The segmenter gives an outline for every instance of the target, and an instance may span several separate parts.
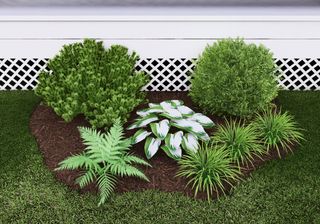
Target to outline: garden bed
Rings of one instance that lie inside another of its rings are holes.
[[[82,152],[84,148],[77,127],[80,126],[90,126],[83,116],[77,116],[72,122],[68,123],[54,113],[52,109],[44,105],[40,104],[34,111],[31,117],[30,124],[31,131],[35,137],[44,158],[45,163],[54,174],[57,179],[73,189],[79,190],[81,192],[98,192],[94,183],[81,190],[75,183],[75,179],[80,175],[81,171],[53,171],[59,165],[57,164],[67,157]],[[164,152],[160,150],[155,157],[150,160],[151,167],[141,167],[141,169],[151,181],[147,182],[136,178],[119,178],[116,190],[119,193],[131,191],[142,191],[148,189],[156,189],[167,192],[181,192],[188,196],[193,197],[193,191],[190,186],[186,187],[187,179],[180,177],[176,177],[178,166],[176,161],[166,156]],[[186,106],[192,107],[196,111],[201,111],[192,102],[186,92],[148,92],[147,95],[149,102],[159,103],[165,100],[174,99],[183,100]],[[247,167],[242,167],[242,172],[243,178],[248,177],[255,170],[261,166],[267,161],[278,158],[276,150],[271,150],[269,154],[262,157],[262,159],[255,157],[251,166]],[[144,143],[140,142],[132,147],[131,152],[145,159],[144,148]],[[127,127],[137,116],[135,111],[142,108],[146,105],[139,105],[131,114],[128,123],[124,126]],[[220,124],[224,122],[223,118],[213,115],[208,115],[216,124]],[[202,199],[206,198],[206,193],[199,193],[197,198]],[[130,136],[135,132],[129,130],[126,135]],[[226,191],[230,193],[230,187],[226,186]],[[212,128],[209,133],[215,132]]]

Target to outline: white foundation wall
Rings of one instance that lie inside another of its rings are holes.
[[[137,64],[137,69],[146,71],[151,77],[151,82],[143,89],[153,91],[187,91],[190,87],[190,74],[194,66],[192,60],[199,56],[207,44],[211,44],[218,39],[242,37],[245,41],[264,45],[271,49],[280,72],[279,83],[284,89],[297,90],[320,90],[320,11],[316,8],[307,8],[299,11],[295,8],[282,9],[244,8],[233,9],[227,8],[216,9],[194,8],[179,9],[175,8],[140,8],[135,10],[126,8],[102,9],[79,9],[75,10],[36,8],[26,10],[22,8],[7,10],[0,8],[0,90],[23,89],[33,89],[37,83],[37,76],[40,70],[46,67],[47,59],[53,57],[61,48],[65,44],[81,41],[85,38],[93,38],[104,41],[106,46],[113,44],[121,44],[138,53],[141,59]]]

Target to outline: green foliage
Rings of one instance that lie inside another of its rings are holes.
[[[274,110],[267,110],[262,113],[257,115],[253,123],[253,125],[258,132],[260,136],[268,151],[272,148],[274,148],[277,150],[279,157],[281,157],[280,150],[284,150],[288,153],[288,150],[292,151],[291,148],[294,144],[298,143],[304,139],[302,132],[301,134],[302,129],[298,128],[298,124],[295,122],[294,117],[287,112],[281,113]]]
[[[242,117],[251,115],[260,110],[267,107],[270,103],[277,95],[278,89],[276,81],[276,66],[274,62],[272,53],[262,45],[258,46],[254,44],[247,44],[241,39],[225,39],[216,42],[212,45],[207,46],[197,62],[197,64],[191,80],[192,85],[190,95],[193,101],[199,105],[204,110],[213,113],[224,113],[232,115],[242,116]]]
[[[110,129],[109,133],[106,134],[98,132],[94,129],[84,127],[80,127],[79,130],[84,144],[87,146],[85,150],[82,154],[72,156],[59,163],[59,167],[55,170],[67,170],[84,169],[85,171],[83,175],[79,177],[76,181],[79,185],[82,188],[97,180],[97,184],[100,192],[100,200],[99,205],[103,204],[113,191],[116,185],[116,176],[124,177],[125,176],[133,176],[149,181],[147,177],[138,169],[131,165],[136,164],[150,166],[147,162],[133,155],[127,154],[131,144],[130,138],[125,140],[120,120],[118,118]]]
[[[87,39],[82,43],[76,43],[65,45],[58,55],[49,61],[48,66],[51,72],[41,71],[39,78],[39,83],[35,91],[36,94],[41,97],[48,106],[52,107],[54,111],[66,121],[70,121],[79,114],[83,114],[93,127],[107,127],[111,126],[113,120],[120,117],[123,122],[128,118],[130,112],[145,99],[144,93],[139,90],[147,83],[147,78],[143,73],[135,72],[135,64],[138,58],[135,52],[129,54],[127,48],[119,45],[113,45],[109,49],[105,49],[102,42],[97,42],[94,40]]]
[[[232,121],[226,121],[225,125],[219,125],[217,130],[212,138],[214,142],[224,149],[229,153],[231,157],[233,162],[236,162],[239,167],[244,164],[248,165],[247,163],[252,161],[254,155],[258,157],[266,152],[263,146],[259,141],[259,137],[256,132],[255,128],[251,125],[246,125],[240,122]]]
[[[161,147],[168,156],[174,159],[180,159],[182,155],[182,148],[187,151],[191,151],[196,152],[199,146],[198,140],[208,141],[210,139],[204,128],[214,127],[214,123],[210,118],[200,113],[196,113],[187,106],[183,105],[183,101],[175,100],[167,100],[169,101],[164,101],[159,104],[150,103],[148,108],[136,112],[140,117],[131,125],[127,129],[140,129],[132,137],[132,143],[135,144],[147,138],[145,142],[145,153],[148,160],[156,154],[163,140],[166,143]],[[171,134],[169,132],[172,127],[181,130]],[[143,130],[149,126],[151,131]],[[154,137],[148,137],[153,133]],[[157,121],[157,123],[153,122]]]
[[[320,91],[280,91],[278,100],[283,109],[288,110],[294,115],[296,121],[306,130],[304,133],[306,140],[294,154],[281,161],[270,161],[253,173],[251,177],[237,186],[231,195],[209,204],[200,200],[194,200],[179,193],[170,193],[157,190],[149,190],[141,192],[130,192],[123,194],[118,194],[109,201],[97,208],[97,199],[93,193],[80,193],[72,190],[55,179],[53,175],[43,162],[43,158],[34,138],[30,133],[30,115],[40,100],[30,91],[0,91],[0,112],[1,116],[0,129],[0,217],[1,223],[66,223],[70,224],[87,223],[139,223],[150,224],[155,222],[162,223],[231,223],[320,223],[320,191],[316,190],[320,183],[320,171],[319,167],[320,155],[319,151],[320,139],[320,116],[317,116],[320,110]]]
[[[190,179],[187,184],[188,185],[192,183],[192,187],[195,191],[195,197],[199,191],[206,191],[208,200],[209,202],[211,197],[215,190],[218,194],[220,189],[224,193],[225,186],[222,184],[226,183],[232,186],[235,182],[239,180],[240,171],[235,166],[231,165],[231,160],[228,152],[222,148],[214,146],[212,143],[204,143],[197,152],[193,153],[191,152],[187,155],[183,156],[181,160],[178,161],[179,166],[179,170],[177,176],[182,176]]]

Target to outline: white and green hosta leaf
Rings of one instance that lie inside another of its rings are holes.
[[[153,157],[155,155],[159,148],[161,144],[161,139],[156,139],[152,137],[148,137],[146,140],[144,148],[146,157],[149,159]]]
[[[173,134],[170,134],[166,137],[165,142],[168,147],[169,145],[169,148],[176,148],[180,147],[182,141],[183,133],[182,131],[179,131]]]
[[[145,127],[152,122],[157,121],[158,119],[157,115],[151,114],[150,115],[143,117],[139,119],[135,119],[137,120],[131,125],[127,128],[129,130],[137,128]]]
[[[167,101],[164,101],[160,103],[160,105],[164,110],[173,109],[174,109],[174,108],[171,103]]]
[[[154,123],[150,124],[151,129],[155,136],[160,139],[163,140],[167,135],[169,131],[170,126],[169,124],[169,120],[165,119],[166,120],[163,120],[158,123]]]
[[[164,111],[166,112],[160,114],[160,116],[167,118],[171,120],[175,119],[179,119],[183,118],[182,114],[176,109],[170,109],[172,110]]]
[[[170,103],[173,108],[178,108],[176,107],[180,106],[184,104],[183,101],[179,100],[166,100],[168,101],[163,101],[169,103]]]
[[[166,153],[169,157],[176,159],[181,158],[182,154],[182,150],[180,146],[181,146],[183,134],[182,130],[173,134],[169,134],[165,139],[165,146],[162,147],[162,148]]]
[[[148,115],[156,113],[163,113],[164,111],[161,106],[157,106],[157,107],[148,108],[143,110],[137,111],[137,114],[142,117],[148,116]]]
[[[194,111],[188,107],[187,106],[181,105],[182,106],[178,106],[177,108],[179,112],[183,115],[185,115],[185,116],[194,114]]]
[[[181,158],[182,154],[182,150],[180,146],[181,146],[183,134],[182,130],[173,134],[169,134],[165,139],[165,146],[162,147],[162,148],[166,153],[169,157],[176,159],[177,159]]]
[[[196,135],[198,137],[202,137],[200,136],[206,135],[206,133],[202,125],[195,121],[187,119],[181,119],[179,120],[174,120],[174,121],[171,125],[183,130],[190,132]]]
[[[204,134],[199,136],[200,139],[204,141],[209,141],[210,139],[209,135],[206,133]]]
[[[179,110],[175,109],[170,102],[167,102],[165,101],[161,103],[160,104],[164,111],[161,115],[160,113],[161,116],[171,119],[179,119],[183,117],[181,113],[180,114]]]
[[[149,108],[161,107],[160,104],[154,103],[148,103]]]
[[[175,148],[173,148],[173,149],[169,147],[166,145],[165,145],[161,147],[164,152],[171,158],[176,159],[180,159],[182,156],[182,151],[181,147]]]
[[[142,141],[152,133],[147,131],[146,131],[142,129],[138,130],[132,137],[132,144],[135,144]]]
[[[200,113],[196,113],[192,115],[189,119],[195,121],[196,121],[202,125],[203,126],[209,128],[214,126],[215,125],[213,121],[208,117]]]
[[[199,146],[198,140],[196,136],[194,134],[188,133],[184,135],[182,141],[182,146],[186,151],[195,152],[198,150]]]

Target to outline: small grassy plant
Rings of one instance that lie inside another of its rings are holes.
[[[195,152],[190,152],[182,157],[182,159],[178,161],[179,166],[179,170],[176,176],[185,177],[189,179],[187,185],[191,185],[195,192],[195,198],[200,190],[206,192],[208,201],[210,201],[212,196],[214,192],[218,193],[220,191],[225,193],[225,184],[229,184],[231,186],[239,180],[240,173],[239,169],[235,166],[231,164],[232,162],[228,152],[223,148],[217,147],[212,143],[203,143],[199,149]]]
[[[285,152],[292,151],[293,145],[298,143],[304,139],[301,128],[299,128],[297,123],[294,119],[294,117],[287,112],[281,113],[281,111],[277,111],[274,109],[270,110],[267,110],[262,113],[257,114],[256,118],[252,124],[257,131],[263,143],[267,149],[267,151],[274,148],[277,150],[279,157],[281,157],[281,150],[284,150]]]

